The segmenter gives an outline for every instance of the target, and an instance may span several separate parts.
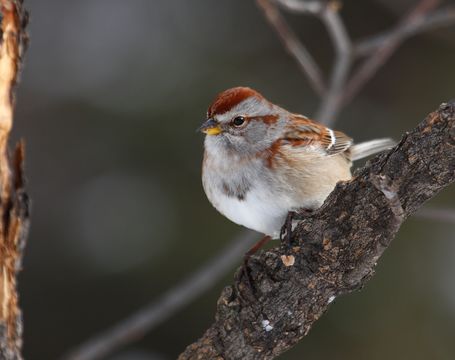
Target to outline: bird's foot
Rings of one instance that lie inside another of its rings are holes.
[[[285,222],[280,231],[280,239],[282,246],[286,247],[289,252],[291,247],[292,241],[292,225],[293,220],[302,220],[309,216],[313,214],[313,210],[309,209],[302,208],[296,211],[289,211],[286,217]]]

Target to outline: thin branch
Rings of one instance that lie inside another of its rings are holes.
[[[320,1],[275,0],[275,2],[288,11],[299,13],[309,13],[319,17],[326,27],[333,44],[336,56],[332,71],[330,78],[329,89],[321,101],[319,108],[315,114],[315,118],[326,125],[333,125],[337,114],[340,110],[339,101],[349,73],[353,58],[352,43],[345,26],[338,12],[340,7],[339,2],[328,2],[324,4]]]
[[[362,288],[373,275],[375,266],[396,235],[401,224],[441,190],[455,181],[455,103],[443,103],[437,112],[432,113],[415,129],[405,135],[396,147],[375,157],[350,181],[338,184],[320,209],[300,222],[292,233],[292,248],[286,245],[263,251],[251,259],[249,266],[250,279],[243,277],[238,285],[225,287],[217,303],[215,321],[199,340],[187,347],[178,359],[238,359],[261,360],[273,359],[292,347],[305,336],[326,311],[335,298]],[[248,282],[255,287],[252,295]]]
[[[424,208],[422,209],[416,213],[416,217],[423,219],[442,222],[450,223],[455,224],[455,209],[447,208]]]
[[[333,67],[328,91],[322,99],[318,110],[315,115],[316,119],[329,126],[333,125],[334,120],[343,107],[349,103],[355,96],[386,62],[406,39],[413,35],[435,27],[455,23],[455,8],[451,6],[429,13],[440,4],[441,0],[421,0],[400,22],[393,30],[365,40],[353,47],[342,20],[337,13],[338,2],[307,1],[291,0],[275,0],[273,1],[288,11],[296,13],[308,13],[318,17],[324,22],[331,38],[336,53],[336,57]],[[369,55],[369,56],[346,84],[347,79],[353,60],[357,57]]]
[[[269,23],[275,30],[279,36],[283,44],[287,50],[297,62],[303,73],[307,75],[310,81],[310,84],[318,95],[323,96],[326,91],[326,86],[324,82],[321,70],[307,49],[300,41],[297,36],[288,25],[280,13],[276,6],[267,0],[256,0],[259,7],[264,13],[265,17]]]
[[[339,104],[336,106],[343,106],[350,102],[354,97],[372,77],[376,74],[380,67],[384,65],[390,57],[394,54],[397,49],[405,39],[405,38],[400,35],[400,31],[392,31],[387,41],[383,41],[382,46],[378,48],[371,54],[354,74],[346,86],[345,90],[343,92],[343,97],[339,100]],[[399,29],[407,24],[417,24],[427,13],[440,4],[441,0],[421,0],[403,19],[397,27]]]
[[[329,4],[321,13],[321,18],[327,29],[336,52],[335,63],[333,67],[328,93],[322,100],[319,108],[316,113],[315,118],[327,126],[332,126],[338,113],[341,109],[338,105],[340,99],[347,79],[352,62],[352,43],[345,26],[338,12],[338,6]]]
[[[415,20],[414,22],[407,22],[399,25],[395,29],[387,31],[383,33],[366,39],[357,43],[354,47],[355,56],[365,56],[369,55],[389,42],[391,37],[398,37],[402,41],[420,33],[440,27],[451,25],[455,23],[455,6],[447,6],[447,7],[437,10],[425,16]]]
[[[137,340],[162,323],[201,294],[214,286],[241,258],[257,237],[256,233],[249,231],[244,231],[230,242],[219,254],[215,256],[206,264],[179,284],[165,293],[155,302],[143,308],[104,332],[95,336],[68,353],[63,359],[70,360],[90,360],[101,359],[113,353],[120,348],[133,340]]]
[[[311,1],[291,0],[274,0],[274,2],[291,12],[298,13],[303,13],[318,14],[323,10],[324,6],[321,1],[315,0]]]

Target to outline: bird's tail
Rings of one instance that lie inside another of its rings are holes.
[[[351,154],[351,158],[353,161],[361,159],[387,149],[389,149],[396,145],[396,142],[389,138],[382,138],[384,139],[379,139],[368,141],[353,145],[350,149]]]

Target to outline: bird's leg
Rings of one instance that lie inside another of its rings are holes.
[[[289,211],[286,217],[285,222],[280,231],[280,238],[281,244],[285,246],[289,251],[291,247],[292,220],[302,220],[312,214],[314,210],[302,208],[297,211]]]
[[[289,211],[286,217],[286,219],[284,224],[281,228],[280,233],[280,238],[281,244],[285,246],[289,250],[291,246],[291,242],[292,222],[297,213],[293,211]]]
[[[267,243],[271,240],[271,236],[265,236],[254,244],[244,255],[243,262],[239,275],[240,275],[236,282],[237,291],[239,295],[241,294],[238,288],[238,285],[241,280],[243,274],[245,276],[248,289],[254,294],[254,289],[251,276],[248,270],[248,263],[250,258]]]

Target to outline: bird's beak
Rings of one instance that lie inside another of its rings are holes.
[[[219,123],[213,119],[209,118],[206,122],[205,121],[202,125],[198,130],[208,135],[217,135],[221,133],[223,131],[222,130]]]

